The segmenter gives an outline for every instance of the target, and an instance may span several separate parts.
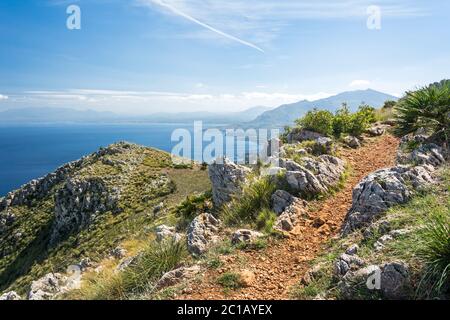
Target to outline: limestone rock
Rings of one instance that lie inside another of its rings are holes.
[[[412,168],[401,166],[396,167],[379,170],[367,176],[354,188],[352,198],[352,206],[347,215],[344,223],[343,230],[344,235],[348,234],[354,230],[368,225],[382,213],[394,205],[405,203],[411,197],[412,191],[410,185],[419,186],[433,182],[432,178],[426,170],[419,167]]]
[[[408,266],[402,262],[393,262],[385,264],[380,268],[382,269],[381,276],[381,290],[384,297],[388,299],[392,299],[396,300],[401,299],[405,299],[409,297],[411,292],[411,285],[409,271]]]
[[[156,227],[156,238],[157,242],[170,241],[172,240],[176,242],[180,241],[182,237],[181,234],[177,233],[175,229],[175,227],[170,227],[165,225],[161,225],[161,226]]]
[[[348,255],[356,255],[359,249],[359,246],[356,244],[352,244],[354,245],[349,246],[345,252]]]
[[[294,128],[287,136],[287,139],[289,144],[311,140],[315,140],[322,137],[324,136],[320,134],[309,130],[301,129]]]
[[[54,298],[58,294],[62,292],[65,285],[67,281],[67,278],[58,273],[50,273],[37,280],[32,282],[30,291],[28,295],[28,300],[50,300]]]
[[[315,159],[305,157],[302,160],[302,166],[292,161],[280,161],[282,167],[287,169],[285,176],[287,184],[295,191],[301,194],[312,195],[316,195],[327,192],[331,188],[338,184],[341,177],[345,170],[345,163],[341,160],[335,157],[327,155],[323,155]]]
[[[51,243],[55,243],[62,237],[66,236],[71,233],[85,228],[95,221],[98,216],[108,211],[113,211],[117,209],[117,203],[119,196],[117,191],[108,190],[103,181],[98,178],[89,178],[81,180],[73,178],[67,181],[63,188],[59,190],[55,197],[55,216],[51,238]]]
[[[212,184],[214,206],[219,207],[225,203],[230,201],[233,195],[237,193],[241,190],[241,184],[245,181],[246,177],[251,171],[249,168],[235,164],[226,158],[224,158],[208,166],[209,177]]]
[[[275,213],[280,214],[289,206],[294,202],[295,202],[297,198],[296,198],[289,193],[283,190],[277,190],[271,197],[272,208]]]
[[[355,148],[354,149],[361,147],[361,143],[360,143],[359,139],[353,136],[346,136],[344,139],[344,143],[351,148]]]
[[[367,130],[367,133],[371,136],[380,136],[384,134],[386,130],[385,129],[383,126],[379,125],[375,125]]]
[[[18,300],[22,300],[21,296],[16,293],[15,291],[9,291],[11,292],[4,293],[4,294],[0,296],[0,301],[9,301]]]
[[[285,209],[285,211],[277,218],[274,229],[282,231],[288,231],[286,232],[292,231],[298,222],[302,215],[306,214],[305,206],[306,208],[306,202],[302,201],[303,200],[298,199]]]
[[[200,255],[204,253],[207,249],[210,243],[216,241],[216,235],[218,232],[220,224],[220,221],[211,214],[207,213],[203,213],[194,219],[189,226],[187,233],[187,242],[188,250],[191,254],[196,255]]]
[[[335,263],[334,267],[334,271],[335,275],[339,277],[344,276],[351,270],[354,269],[358,269],[366,263],[362,260],[362,259],[355,255],[350,255],[346,253],[343,253],[338,259]]]
[[[190,267],[181,267],[177,269],[168,272],[163,275],[156,284],[155,289],[158,290],[176,285],[187,279],[191,278],[200,272],[200,267],[197,265]]]
[[[234,232],[231,240],[234,245],[242,243],[252,243],[256,240],[265,236],[261,233],[256,231],[245,229],[241,229]]]

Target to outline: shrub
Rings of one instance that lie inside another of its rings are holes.
[[[387,102],[386,100],[382,108],[383,109],[391,109],[395,107],[397,103],[397,102],[392,100],[388,100]]]
[[[349,109],[346,103],[344,103],[340,109],[338,109],[333,120],[333,132],[334,136],[339,137],[344,133],[347,133],[349,130],[351,122],[351,114]]]
[[[188,220],[192,220],[198,213],[204,212],[210,209],[212,195],[213,194],[209,191],[199,195],[191,195],[187,196],[185,200],[176,208],[176,215],[183,218]]]
[[[263,231],[268,234],[272,232],[277,216],[273,211],[266,208],[262,210],[261,210],[257,216],[256,219],[256,225],[258,229],[259,230]]]
[[[235,225],[243,223],[253,223],[260,212],[262,210],[270,207],[270,202],[271,196],[276,189],[276,184],[268,177],[264,177],[251,181],[248,185],[244,187],[241,195],[233,199],[229,205],[224,207],[223,212],[224,222],[230,225]]]
[[[232,272],[227,272],[220,276],[217,280],[218,283],[222,286],[227,289],[238,289],[242,287],[242,282],[239,274]]]
[[[357,112],[351,115],[349,127],[346,133],[347,133],[353,136],[359,136],[363,133],[369,128],[370,124],[376,121],[375,109],[371,107],[366,105],[362,105]]]
[[[400,100],[396,107],[396,119],[397,123],[396,130],[396,134],[403,135],[413,132],[422,127],[428,129],[433,132],[444,137],[447,142],[450,134],[450,82],[446,81],[438,85],[433,85],[411,92],[407,92],[405,97]]]
[[[313,109],[313,110],[307,112],[305,116],[297,120],[296,121],[297,125],[304,129],[313,131],[324,135],[331,136],[333,133],[333,120],[334,116],[330,111]]]
[[[425,264],[425,272],[419,286],[419,290],[426,286],[428,293],[440,295],[445,290],[449,288],[450,278],[450,214],[443,212],[433,214],[430,219],[425,228],[423,236],[424,242],[424,246],[422,250],[420,250],[419,255]]]

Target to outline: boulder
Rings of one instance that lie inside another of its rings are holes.
[[[380,296],[385,299],[398,300],[411,298],[413,293],[411,283],[408,266],[402,262],[392,262],[381,265],[373,265],[353,271],[348,272],[339,283],[338,287],[345,298],[350,299],[360,298],[359,294],[363,293],[367,296]]]
[[[345,253],[343,253],[334,264],[334,273],[337,277],[341,277],[344,276],[351,270],[359,269],[361,267],[366,263],[360,258],[354,254],[352,255]]]
[[[353,136],[347,136],[344,138],[344,142],[348,147],[356,149],[357,148],[361,147],[361,143],[360,143],[359,139]]]
[[[170,241],[180,242],[182,235],[176,232],[175,227],[170,227],[165,225],[161,225],[161,226],[156,227],[156,238],[157,242]]]
[[[306,214],[306,202],[302,201],[303,200],[298,199],[285,209],[285,210],[277,219],[275,223],[274,229],[281,231],[288,231],[286,232],[292,231],[297,224],[300,219],[302,215]]]
[[[386,131],[384,127],[379,125],[377,125],[368,129],[367,132],[370,136],[380,136],[384,134],[385,132]]]
[[[32,282],[30,292],[29,290],[28,299],[31,300],[49,300],[54,299],[57,294],[62,293],[64,288],[67,283],[67,278],[58,273],[50,273],[37,280]]]
[[[272,210],[278,215],[282,213],[289,206],[297,200],[297,198],[293,196],[289,193],[283,190],[277,190],[271,197]]]
[[[177,269],[168,272],[163,275],[158,281],[155,286],[155,289],[158,290],[176,285],[187,279],[191,278],[200,272],[200,267],[197,265],[190,267],[181,267]]]
[[[258,239],[264,237],[264,234],[261,233],[256,231],[245,229],[241,229],[239,230],[238,230],[233,233],[231,241],[234,245],[242,243],[252,243]]]
[[[399,166],[391,168],[379,170],[367,176],[354,188],[352,198],[352,206],[347,214],[342,231],[343,234],[346,235],[359,228],[367,226],[375,219],[391,207],[398,204],[402,204],[408,201],[412,194],[411,185],[418,187],[431,183],[433,179],[425,168],[415,167],[411,168],[403,166]]]
[[[359,246],[356,244],[354,244],[350,246],[346,249],[345,253],[348,255],[356,255],[359,249]]]
[[[292,161],[280,161],[282,167],[285,167],[287,171],[285,175],[286,181],[290,188],[302,195],[313,196],[328,192],[330,189],[338,184],[341,177],[345,170],[345,163],[341,160],[335,157],[328,155],[322,155],[315,159],[306,157],[302,159],[302,165],[296,163]]]
[[[437,167],[445,163],[445,159],[444,157],[442,148],[434,144],[425,144],[414,150],[411,154],[411,161],[417,165],[429,165],[433,167]]]
[[[0,296],[0,301],[9,301],[18,300],[22,300],[21,296],[16,293],[15,291],[12,291],[5,293]]]
[[[249,168],[235,164],[226,158],[224,158],[208,166],[209,177],[212,185],[213,200],[215,207],[221,207],[225,203],[230,201],[233,195],[237,193],[241,190],[241,186],[245,180],[247,176],[251,171]]]
[[[197,256],[202,254],[206,252],[209,245],[217,239],[217,234],[219,230],[220,221],[211,214],[207,213],[203,213],[195,218],[191,223],[188,228],[187,235],[187,243],[188,251],[192,254]]]
[[[381,268],[381,289],[383,296],[387,299],[399,300],[400,299],[406,299],[410,297],[411,291],[411,284],[408,266],[402,262],[392,262],[384,264]]]
[[[287,136],[287,140],[289,144],[293,144],[293,143],[306,141],[311,140],[315,140],[319,138],[323,137],[323,135],[309,130],[294,128]]]

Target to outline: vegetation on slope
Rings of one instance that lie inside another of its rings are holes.
[[[190,168],[175,168],[172,163],[170,154],[158,150],[131,145],[129,152],[101,156],[94,162],[79,169],[70,178],[82,179],[96,177],[101,179],[111,188],[122,188],[118,204],[121,213],[105,212],[97,217],[94,223],[76,233],[70,234],[54,246],[49,246],[51,231],[54,222],[55,194],[64,186],[61,184],[54,186],[43,199],[34,201],[30,206],[13,206],[8,209],[15,215],[16,219],[13,225],[5,232],[0,234],[0,291],[13,290],[25,295],[31,282],[49,272],[64,272],[69,265],[78,264],[82,258],[88,258],[94,262],[99,262],[114,248],[124,241],[134,239],[151,239],[153,228],[159,224],[174,220],[171,207],[175,207],[189,195],[209,191],[210,183],[206,173],[201,167],[193,164]],[[161,203],[165,203],[163,212],[158,212],[154,209]]]
[[[394,207],[385,213],[380,219],[388,222],[392,229],[408,229],[413,230],[385,244],[384,250],[378,251],[373,250],[374,243],[382,236],[376,232],[369,238],[364,239],[359,231],[339,240],[334,240],[324,249],[325,253],[312,262],[312,266],[320,266],[317,274],[311,282],[306,285],[300,284],[292,290],[293,297],[300,299],[314,299],[317,295],[326,293],[328,298],[339,299],[343,298],[337,288],[338,280],[333,273],[333,266],[338,256],[351,244],[357,243],[360,248],[358,252],[359,257],[371,264],[380,264],[388,261],[399,260],[407,262],[410,267],[411,276],[416,298],[442,298],[449,293],[450,245],[449,239],[450,213],[450,168],[446,167],[439,172],[439,182],[418,194],[407,204]],[[361,291],[359,298],[364,299],[375,299],[374,292]]]

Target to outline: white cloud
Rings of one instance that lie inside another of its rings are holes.
[[[366,88],[370,86],[371,85],[371,81],[367,80],[353,80],[349,85],[349,87],[356,88]]]
[[[265,105],[271,107],[275,107],[283,104],[296,102],[302,100],[315,100],[327,97],[331,95],[326,93],[306,94],[275,92],[266,92],[258,91],[234,93],[209,93],[205,94],[156,91],[130,91],[108,90],[76,89],[59,91],[28,91],[23,94],[27,100],[27,105],[38,106],[67,106],[82,109],[104,110],[123,113],[146,114],[158,112],[180,112],[203,111],[219,112],[228,111],[238,111],[258,105]]]
[[[9,99],[9,97],[5,95],[0,94],[0,102],[1,100],[5,100]]]

